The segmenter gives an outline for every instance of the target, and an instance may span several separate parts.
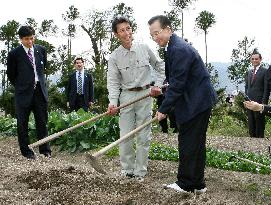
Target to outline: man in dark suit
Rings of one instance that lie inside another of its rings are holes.
[[[252,54],[250,60],[253,68],[248,71],[245,78],[245,91],[247,95],[251,100],[259,103],[266,104],[268,103],[269,93],[267,93],[267,82],[265,81],[266,77],[266,68],[265,68],[261,65],[262,57],[260,53],[255,49]],[[248,123],[249,133],[250,137],[263,138],[264,138],[265,121],[265,117],[263,113],[257,112],[250,110],[247,111],[248,115]]]
[[[250,59],[252,64],[253,68],[249,70],[245,77],[245,92],[251,100],[262,104],[266,104],[268,103],[269,93],[267,93],[267,85],[265,81],[267,69],[262,66],[261,63],[262,57],[260,53],[255,49],[252,54]],[[262,113],[249,110],[246,112],[248,113],[248,117],[249,133],[250,137],[263,138],[264,138],[265,122],[265,115]]]
[[[264,97],[263,102],[267,104],[268,104],[271,91],[271,65],[269,65],[269,67],[266,71],[264,81],[264,95],[263,95]],[[267,114],[270,115],[270,113]]]
[[[173,33],[169,19],[166,16],[160,15],[151,18],[148,22],[151,36],[156,43],[161,47],[165,47],[166,53],[166,63],[168,67],[169,85],[164,99],[156,115],[159,121],[165,118],[174,106],[176,121],[179,132],[178,138],[179,158],[179,165],[176,183],[165,186],[165,188],[170,188],[180,192],[192,192],[203,193],[207,191],[204,179],[204,172],[206,157],[206,134],[211,111],[217,100],[216,93],[211,85],[210,76],[198,52],[188,43]]]
[[[39,140],[47,136],[48,134],[47,128],[48,114],[47,110],[48,106],[48,93],[44,73],[47,61],[46,52],[43,46],[34,45],[35,36],[35,32],[31,26],[22,26],[18,32],[20,40],[22,45],[9,52],[7,60],[7,75],[12,85],[15,85],[15,99],[17,123],[18,140],[22,155],[30,159],[36,159],[33,151],[29,149],[28,123],[30,112],[33,111],[37,132],[37,136]],[[39,152],[47,157],[51,157],[51,150],[49,144],[47,143],[39,146]]]
[[[74,60],[74,64],[76,71],[70,75],[66,91],[67,95],[67,101],[68,99],[67,106],[72,110],[78,111],[82,107],[87,113],[89,106],[92,106],[94,99],[94,88],[92,75],[84,70],[84,62],[83,58],[79,57]]]

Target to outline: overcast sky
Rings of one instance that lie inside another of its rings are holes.
[[[184,34],[198,51],[202,56],[204,60],[205,56],[204,39],[204,34],[197,34],[194,30],[195,20],[201,11],[206,10],[214,14],[217,22],[209,31],[207,38],[208,46],[208,62],[230,62],[232,49],[237,47],[237,42],[247,36],[250,38],[255,38],[256,42],[255,46],[262,53],[264,62],[271,63],[271,27],[269,24],[270,14],[269,0],[198,0],[189,9],[184,12]],[[138,25],[138,32],[136,36],[140,40],[144,41],[154,48],[155,44],[150,40],[147,22],[151,17],[158,14],[162,14],[165,10],[169,11],[168,0],[76,0],[48,0],[44,1],[32,0],[23,1],[15,0],[1,1],[0,14],[0,25],[4,24],[9,20],[13,19],[21,23],[25,22],[26,18],[31,17],[40,22],[45,19],[54,19],[55,23],[59,26],[63,23],[61,15],[66,11],[71,4],[77,7],[82,14],[93,8],[100,9],[106,9],[120,2],[124,2],[125,4],[134,8],[135,18]],[[88,37],[81,35],[76,38],[73,44],[73,50],[75,55],[90,49],[90,41]]]

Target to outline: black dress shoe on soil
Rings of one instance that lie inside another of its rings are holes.
[[[168,133],[168,130],[166,129],[162,129],[163,134],[164,133]]]
[[[34,155],[26,155],[25,157],[30,160],[36,160],[36,156]]]
[[[132,173],[128,173],[127,172],[126,177],[132,178],[135,178],[135,175]]]

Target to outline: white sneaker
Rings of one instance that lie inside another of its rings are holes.
[[[169,189],[167,188],[172,189],[173,189],[178,192],[187,193],[188,193],[188,192],[179,187],[176,183],[172,183],[174,184],[165,185],[167,184],[162,185],[165,187],[163,188]]]
[[[207,189],[206,187],[202,189],[197,190],[199,189],[195,189],[194,192],[196,194],[202,194],[206,193]]]

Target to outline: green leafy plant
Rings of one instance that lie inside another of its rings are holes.
[[[86,124],[85,125],[63,135],[56,139],[52,141],[52,144],[58,145],[60,148],[60,150],[68,150],[71,152],[87,150],[96,148],[107,144],[111,142],[116,140],[119,136],[118,117],[112,117],[106,116],[94,122]],[[96,116],[96,114],[86,113],[81,109],[77,112],[73,112],[66,114],[60,111],[55,111],[50,113],[48,127],[49,135],[63,130],[87,120]]]
[[[267,197],[271,197],[271,187],[269,188],[268,189],[264,191],[264,193]]]
[[[206,153],[207,158],[206,163],[207,166],[222,169],[243,172],[247,172],[263,174],[271,174],[271,163],[271,159],[266,156],[262,155],[257,155],[253,153],[245,152],[231,152],[223,151],[208,147]],[[166,145],[153,142],[150,147],[149,158],[152,160],[175,161],[178,161],[178,149]],[[250,160],[270,167],[270,168],[262,167],[258,167],[255,165],[247,162],[235,160],[236,161],[228,161],[232,156],[236,156]],[[107,153],[107,156],[118,156],[118,148],[115,147]]]
[[[113,117],[111,116],[104,116],[103,118],[99,119],[94,122],[88,123],[70,132],[69,132],[50,142],[51,144],[58,145],[60,150],[68,150],[71,152],[87,150],[96,148],[110,143],[115,140],[119,137],[118,116]],[[48,118],[48,134],[50,135],[56,133],[73,126],[82,122],[91,119],[97,115],[84,111],[80,109],[78,112],[72,112],[67,115],[64,111],[58,110],[50,112]],[[6,135],[17,135],[17,130],[16,119],[9,117],[0,116],[0,132]],[[36,134],[36,128],[34,118],[32,113],[30,117],[28,129],[31,143],[37,141]]]
[[[8,114],[5,118],[5,116],[1,116],[0,119],[0,132],[5,135],[10,135],[15,136],[17,133],[17,123],[16,119],[13,118],[9,115]]]

